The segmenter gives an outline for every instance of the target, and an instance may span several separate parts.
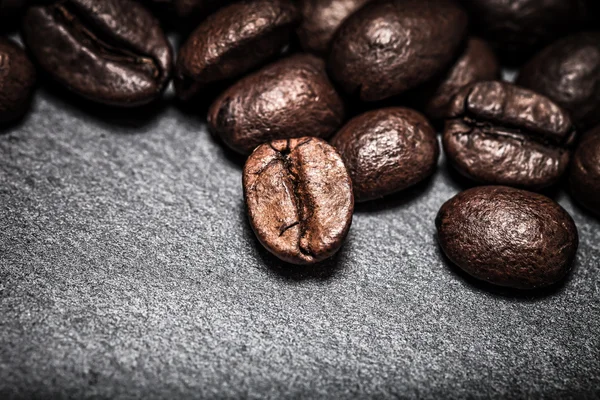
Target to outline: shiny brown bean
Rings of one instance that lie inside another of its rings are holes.
[[[335,149],[322,140],[315,138],[305,137],[301,138],[275,141],[259,146],[248,159],[244,169],[243,180],[244,196],[250,223],[260,242],[273,254],[284,261],[296,264],[313,264],[332,256],[342,245],[351,225],[354,202],[351,182],[343,162]]]
[[[444,149],[452,165],[462,174],[480,183],[508,185],[535,190],[544,188],[557,183],[566,170],[570,159],[571,147],[575,134],[575,130],[568,113],[549,99],[533,92],[504,82],[487,81],[473,84],[460,91],[453,101],[443,135]]]
[[[457,54],[467,31],[467,15],[454,0],[376,0],[369,3],[351,16],[344,22],[336,33],[332,42],[328,65],[331,75],[348,94],[352,94],[364,101],[376,101],[400,94],[429,80],[447,68]]]
[[[500,67],[497,59],[493,51],[487,43],[481,39],[477,38],[470,38],[462,54],[447,72],[441,77],[432,82],[428,83],[423,87],[417,89],[424,98],[422,101],[424,113],[430,118],[434,120],[440,120],[446,118],[448,114],[448,109],[454,96],[463,88],[475,82],[499,79],[500,73]]]
[[[294,30],[300,19],[300,12],[291,0],[253,0],[251,1],[242,1],[221,9],[201,23],[182,46],[177,60],[175,86],[178,95],[182,100],[187,100],[199,93],[202,89],[210,84],[236,78],[271,59],[287,45]]]
[[[326,138],[332,135],[344,121],[344,103],[333,87],[326,74],[324,63],[320,58],[306,54],[298,54],[271,64],[239,81],[220,95],[210,107],[208,118],[209,128],[229,146],[237,152],[248,154],[258,145],[275,139],[294,138],[308,136]]]
[[[586,130],[600,123],[600,32],[584,32],[560,39],[543,50],[527,63],[520,72],[517,83],[522,86],[530,89],[548,97],[570,112],[573,120],[581,130]]]
[[[306,51],[310,51],[320,55],[326,55],[329,50],[331,39],[336,31],[346,18],[356,11],[370,0],[300,0],[303,21],[297,30],[301,45]]]
[[[331,140],[331,144],[339,151],[352,179],[356,201],[364,201],[384,196],[407,188],[425,179],[435,171],[439,154],[439,148],[435,131],[423,115],[407,108],[393,107],[367,112],[349,121]]]
[[[158,21],[138,2],[131,0],[70,0],[53,2],[48,5],[40,5],[29,8],[24,19],[23,34],[28,48],[39,65],[54,79],[77,94],[97,102],[118,106],[135,106],[149,103],[160,96],[168,83],[172,68],[172,51]]]
[[[474,277],[492,284],[520,289],[533,289],[548,286],[558,282],[571,270],[578,246],[578,232],[573,220],[561,206],[543,195],[503,186],[485,186],[468,190],[459,194],[444,204],[438,214],[436,221],[438,240],[442,249],[449,259],[460,268]]]

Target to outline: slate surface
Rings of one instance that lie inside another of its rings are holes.
[[[440,206],[463,187],[442,165],[433,179],[397,197],[358,206],[347,244],[336,259],[314,269],[284,267],[257,244],[243,214],[240,161],[209,136],[202,122],[167,104],[141,110],[133,116],[97,109],[75,99],[40,90],[28,119],[0,135],[0,398],[316,398],[600,398],[600,222],[580,211],[563,192],[556,198],[574,217],[582,239],[575,269],[564,285],[534,296],[492,291],[461,274],[444,261],[435,242],[434,218]]]

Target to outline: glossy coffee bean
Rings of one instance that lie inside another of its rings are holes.
[[[520,73],[517,83],[522,86],[533,90],[548,97],[569,111],[575,124],[583,131],[600,123],[600,32],[588,32],[573,35],[559,40],[547,47],[527,63]]]
[[[492,43],[506,61],[519,61],[525,59],[550,42],[563,35],[580,28],[586,21],[588,17],[588,6],[584,0],[461,0],[469,11],[476,31]]]
[[[331,144],[339,151],[352,179],[356,201],[364,201],[384,196],[402,190],[423,180],[434,172],[439,155],[439,148],[435,131],[425,118],[420,113],[406,108],[394,107],[367,112],[351,120],[333,137]]]
[[[328,79],[323,61],[311,55],[303,54],[289,57],[267,66],[239,81],[220,95],[210,107],[208,121],[210,130],[222,139],[231,149],[247,155],[258,145],[276,139],[294,138],[308,136],[326,138],[332,135],[344,121],[344,104]]]
[[[264,63],[281,51],[284,46],[289,43],[290,37],[300,20],[300,14],[297,7],[289,0],[251,0],[233,4],[220,10],[206,19],[191,35],[181,49],[177,61],[175,86],[179,97],[186,100],[199,93],[201,89],[209,84],[238,77],[251,69]]]
[[[321,55],[327,54],[329,49],[331,40],[335,32],[346,18],[356,11],[370,0],[301,0],[301,12],[303,16],[303,21],[297,31],[300,42],[304,50],[312,52]]]
[[[77,94],[96,102],[123,107],[146,104],[158,98],[168,82],[171,73],[172,55],[170,46],[157,20],[135,0],[68,0],[29,8],[25,17],[23,30],[25,40],[29,49],[39,65],[54,79]]]
[[[243,180],[244,195],[250,223],[260,242],[274,255],[287,262],[297,264],[312,264],[323,260],[333,255],[341,246],[350,228],[354,206],[351,182],[342,160],[334,148],[322,140],[315,138],[305,137],[296,139],[278,140],[259,146],[248,159],[244,169]]]
[[[470,38],[467,43],[466,47],[462,54],[450,69],[440,78],[421,89],[421,93],[425,93],[424,106],[424,112],[430,118],[436,120],[444,119],[448,113],[448,109],[454,96],[463,88],[472,83],[481,81],[494,80],[500,78],[500,67],[497,59],[493,51],[486,42],[478,38]]]
[[[571,146],[575,133],[574,128],[568,113],[546,97],[508,83],[488,81],[476,83],[460,91],[453,101],[443,136],[443,146],[449,160],[460,173],[480,183],[508,185],[535,190],[547,187],[556,183],[564,173],[569,163]]]
[[[374,0],[346,19],[333,38],[329,60],[329,69],[333,77],[347,93],[355,95],[364,101],[375,101],[398,95],[427,81],[444,70],[451,62],[459,49],[467,31],[467,15],[453,0]]]
[[[561,280],[570,270],[575,257],[578,245],[578,234],[577,229],[570,215],[559,205],[550,199],[539,194],[502,186],[488,186],[474,188],[461,193],[444,204],[437,215],[436,222],[439,243],[446,256],[460,268],[473,277],[496,285],[520,289],[533,289],[551,285]]]
[[[0,38],[0,123],[4,123],[12,121],[21,117],[29,105],[36,78],[35,68],[23,50],[15,43],[5,38]]]
[[[600,217],[600,125],[585,134],[584,134],[574,154],[570,172],[570,183],[571,193],[578,202],[595,214]]]

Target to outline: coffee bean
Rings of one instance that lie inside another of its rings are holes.
[[[308,136],[327,138],[335,132],[344,121],[344,104],[328,79],[323,61],[313,56],[304,54],[289,57],[267,66],[239,81],[223,93],[210,107],[208,118],[209,128],[229,146],[237,152],[248,154],[258,145],[276,139],[294,138]]]
[[[339,151],[352,179],[356,201],[364,201],[387,195],[402,190],[423,180],[434,172],[439,155],[439,148],[435,131],[424,117],[418,112],[405,108],[396,107],[376,110],[365,113],[351,120],[334,137],[330,143]]]
[[[588,32],[577,34],[561,39],[547,47],[526,64],[519,75],[517,83],[522,86],[533,90],[550,98],[570,112],[574,122],[582,130],[586,130],[600,123],[600,32]]]
[[[30,7],[25,16],[23,32],[27,46],[38,63],[49,75],[74,92],[93,101],[118,106],[135,106],[148,103],[159,97],[167,84],[171,72],[172,54],[170,46],[157,20],[137,2],[132,0],[69,0],[55,2],[49,5]]]
[[[370,0],[301,0],[301,12],[303,16],[303,21],[297,31],[300,42],[304,50],[313,52],[320,55],[324,55],[328,53],[331,40],[335,32],[345,19]]]
[[[437,215],[436,224],[440,246],[448,258],[460,268],[475,278],[497,285],[520,289],[532,289],[551,285],[561,280],[569,271],[575,258],[578,245],[578,234],[577,229],[570,215],[559,205],[547,197],[522,190],[500,186],[488,186],[471,189],[461,193],[444,204]]]
[[[467,15],[453,0],[377,0],[369,3],[348,18],[337,31],[332,42],[329,60],[329,67],[333,77],[347,93],[355,95],[364,101],[376,101],[400,94],[427,81],[444,70],[454,58],[467,31]]]
[[[21,117],[29,105],[36,78],[35,68],[23,50],[15,43],[5,38],[0,38],[0,123],[4,123],[12,121]]]
[[[567,168],[570,157],[570,149],[575,133],[568,113],[546,97],[508,83],[488,81],[473,84],[460,91],[453,101],[449,111],[450,119],[446,123],[443,139],[443,146],[449,160],[460,173],[480,183],[506,185],[532,189],[541,189],[555,184],[561,177]]]
[[[469,11],[476,31],[491,42],[505,61],[510,62],[517,62],[530,56],[536,51],[560,36],[580,28],[586,21],[588,17],[588,6],[584,0],[463,0],[463,4]]]
[[[582,139],[577,148],[574,154],[570,172],[570,186],[573,197],[581,204],[600,217],[600,125],[583,135]]]
[[[278,140],[259,146],[248,159],[244,169],[243,180],[244,195],[251,225],[261,243],[274,255],[287,262],[297,264],[312,264],[326,259],[339,250],[350,228],[354,204],[352,192],[352,184],[342,160],[335,149],[322,140],[315,138],[305,137],[296,139]]]
[[[234,0],[151,0],[157,3],[168,4],[173,8],[177,16],[182,19],[198,21],[220,8],[232,2]]]
[[[449,70],[440,78],[433,82],[426,84],[426,87],[419,89],[424,96],[424,111],[426,115],[432,119],[437,120],[443,119],[447,116],[449,107],[454,96],[463,88],[472,83],[481,81],[494,80],[500,78],[500,68],[496,57],[493,51],[486,42],[478,38],[470,38],[463,53]]]
[[[289,0],[255,0],[236,3],[220,10],[206,19],[191,35],[181,49],[177,62],[175,86],[179,97],[186,100],[199,93],[201,89],[209,84],[238,77],[251,69],[264,63],[281,51],[284,46],[289,43],[292,34],[300,19],[299,9]]]
[[[29,2],[28,0],[0,0],[0,18],[8,16],[13,16],[23,10]]]
[[[598,26],[598,23],[600,23],[600,3],[596,0],[588,0],[588,5],[590,8],[590,26]]]

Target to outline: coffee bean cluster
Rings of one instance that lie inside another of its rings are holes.
[[[243,172],[243,192],[251,225],[261,244],[281,260],[293,264],[314,264],[329,258],[341,248],[350,228],[355,204],[391,195],[417,184],[435,173],[441,149],[436,132],[442,130],[441,143],[450,166],[475,186],[444,203],[435,221],[439,243],[448,259],[473,277],[497,285],[520,289],[532,289],[556,284],[570,271],[578,246],[578,231],[571,216],[554,201],[538,192],[567,182],[573,197],[594,215],[600,216],[600,39],[598,7],[596,0],[46,0],[0,0],[1,21],[22,17],[21,32],[26,51],[7,38],[0,38],[0,124],[12,123],[26,113],[38,75],[90,101],[116,107],[136,107],[159,100],[172,80],[179,102],[207,114],[208,127],[229,149],[248,157]],[[164,30],[176,30],[182,37],[176,56]],[[519,71],[515,84],[500,80],[501,66]]]

